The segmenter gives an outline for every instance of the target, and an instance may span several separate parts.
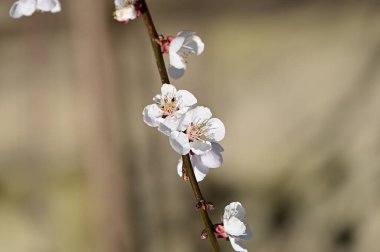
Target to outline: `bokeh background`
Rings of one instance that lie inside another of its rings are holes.
[[[226,123],[227,135],[221,144],[225,147],[223,168],[213,170],[200,185],[206,197],[218,206],[210,215],[215,222],[219,221],[225,205],[232,201],[241,201],[248,211],[247,221],[255,236],[246,244],[251,252],[343,252],[380,252],[380,1],[254,0],[194,0],[147,1],[159,32],[168,35],[184,29],[192,29],[202,37],[206,45],[205,54],[190,59],[187,72],[182,79],[172,82],[180,89],[187,89],[196,95],[200,104],[210,107],[215,115]],[[160,82],[147,34],[142,19],[123,25],[112,20],[113,1],[91,0],[61,0],[63,11],[56,15],[38,13],[30,17],[13,20],[7,15],[13,0],[1,0],[0,9],[0,252],[103,252],[210,251],[209,242],[199,240],[202,224],[189,186],[176,175],[177,156],[169,146],[167,138],[143,123],[141,112],[159,90]],[[223,251],[233,251],[228,242],[220,241]]]

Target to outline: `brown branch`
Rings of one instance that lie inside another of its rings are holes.
[[[162,84],[168,84],[170,83],[165,64],[162,54],[160,45],[156,41],[158,38],[158,34],[151,16],[147,5],[144,0],[142,2],[142,8],[141,12],[150,38],[156,61],[157,66],[160,76]],[[201,191],[195,176],[193,168],[191,163],[189,154],[181,156],[182,158],[186,173],[189,177],[189,179],[195,198],[199,202],[206,202],[202,195]],[[214,233],[213,229],[213,225],[208,214],[206,209],[200,208],[199,210],[205,227],[207,231],[208,237],[214,252],[220,252],[219,246]]]

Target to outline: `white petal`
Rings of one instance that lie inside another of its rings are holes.
[[[216,118],[211,118],[207,123],[207,127],[209,130],[208,129],[206,133],[205,131],[205,136],[211,141],[220,141],[224,138],[225,134],[225,127],[222,121]]]
[[[191,149],[192,152],[196,155],[201,155],[206,153],[210,151],[211,149],[211,143],[207,141],[195,141],[190,143]]]
[[[245,235],[246,233],[246,227],[244,223],[236,217],[234,216],[233,216],[228,219],[223,219],[224,229],[227,234],[234,236],[238,236]]]
[[[126,0],[114,0],[114,5],[115,3],[116,8],[123,8],[126,4]]]
[[[248,228],[250,227],[246,226],[246,234],[244,235],[239,236],[238,238],[242,240],[247,240],[252,238],[252,231]]]
[[[44,12],[52,11],[60,3],[56,0],[37,0],[37,5],[36,9],[40,10]]]
[[[23,13],[20,10],[20,5],[19,7],[20,3],[17,1],[15,2],[14,2],[10,9],[9,14],[12,18],[18,18],[22,17]]]
[[[177,95],[179,99],[179,107],[180,109],[184,107],[189,107],[195,105],[197,102],[197,100],[193,94],[186,90],[179,90],[177,93]]]
[[[214,142],[213,141],[211,150],[204,154],[199,156],[200,159],[203,165],[210,168],[216,168],[221,167],[221,166],[223,162],[223,158],[221,154],[221,151],[224,149],[217,143]]]
[[[185,38],[183,37],[175,37],[170,43],[169,51],[169,55],[172,54],[177,54],[177,53],[181,48],[185,40]]]
[[[197,44],[196,55],[199,55],[203,53],[204,49],[204,44],[202,40],[199,38],[201,37],[195,36],[193,37],[193,41]]]
[[[178,32],[176,36],[179,37],[185,37],[185,39],[190,37],[194,36],[195,32],[194,32],[190,30],[186,30]]]
[[[175,68],[174,66],[170,65],[169,64],[169,68],[168,70],[170,77],[174,78],[172,79],[177,79],[183,76],[183,75],[185,71],[186,67],[180,68]]]
[[[36,9],[36,0],[17,0],[12,6],[10,10],[10,16],[14,18],[19,18],[22,16],[29,16],[33,14]]]
[[[163,105],[161,103],[162,96],[159,94],[157,94],[154,98],[153,96],[153,101],[157,104]]]
[[[189,111],[188,113],[191,118],[191,122],[198,123],[204,122],[205,121],[211,118],[212,114],[209,108],[201,106],[197,106],[197,107]]]
[[[181,157],[178,161],[177,168],[177,172],[180,177],[183,177],[183,161]]]
[[[145,107],[142,114],[143,114],[143,119],[146,124],[152,127],[157,127],[159,122],[158,121],[157,119],[162,117],[162,111],[156,104],[152,104]]]
[[[123,22],[135,19],[137,17],[137,13],[134,5],[127,5],[127,6],[120,9],[116,9],[114,13],[114,17],[117,21],[122,22]]]
[[[191,161],[194,171],[195,176],[197,181],[198,182],[202,181],[206,176],[209,170],[207,167],[202,166],[202,164],[198,165],[200,164],[192,158],[194,156],[191,156]],[[183,175],[182,170],[183,162],[181,157],[178,162],[177,168],[177,172],[180,177],[184,176]]]
[[[57,3],[55,7],[51,10],[52,13],[56,13],[61,11],[61,5],[59,1],[57,0],[56,0],[56,4]]]
[[[172,97],[176,96],[177,91],[175,87],[176,86],[174,86],[170,84],[163,84],[161,87],[161,92],[162,96],[168,95],[166,96]]]
[[[248,252],[248,250],[243,247],[239,244],[239,239],[231,237],[229,237],[229,238],[231,245],[235,251],[240,252]]]
[[[175,131],[170,134],[169,139],[170,144],[174,150],[178,153],[182,155],[188,154],[190,150],[190,146],[188,136],[181,132]]]
[[[226,219],[230,218],[230,216],[234,216],[241,220],[242,221],[244,220],[246,213],[245,209],[244,208],[240,202],[233,202],[231,203],[225,207],[224,215],[223,218]]]
[[[159,124],[158,130],[168,136],[172,133],[170,132],[176,131],[179,125],[180,121],[176,117],[172,116],[168,116],[161,122]]]
[[[183,57],[176,53],[176,52],[174,53],[169,53],[169,60],[170,66],[173,66],[174,68],[181,69],[186,69],[186,62]]]

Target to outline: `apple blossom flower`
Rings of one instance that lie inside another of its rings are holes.
[[[148,105],[144,108],[143,113],[143,119],[146,124],[152,127],[158,127],[158,130],[169,136],[172,131],[177,129],[180,122],[185,113],[191,108],[196,105],[197,101],[193,94],[186,90],[177,90],[173,85],[169,84],[163,84],[161,88],[161,94],[156,95],[153,99],[154,104]]]
[[[221,145],[215,142],[211,142],[212,147],[211,150],[204,154],[200,155],[190,155],[190,159],[194,172],[197,182],[202,181],[208,173],[210,168],[220,168],[223,162],[223,158],[221,154],[224,150]],[[183,168],[183,162],[181,157],[178,162],[177,168],[177,172],[180,177],[184,178],[187,176]]]
[[[135,0],[114,0],[115,8],[114,15],[114,19],[115,19],[120,22],[126,23],[130,20],[134,20],[135,19],[141,15],[141,4],[139,3]]]
[[[169,140],[172,147],[178,154],[184,155],[189,153],[197,155],[205,154],[213,148],[211,142],[217,142],[223,140],[225,133],[225,127],[221,120],[212,117],[211,111],[207,107],[199,106],[186,112],[179,124],[177,130],[170,133]]]
[[[233,202],[225,207],[223,218],[223,224],[219,224],[215,225],[214,229],[218,234],[218,238],[225,238],[229,240],[234,250],[238,252],[247,252],[249,251],[240,245],[240,240],[246,240],[251,238],[252,234],[250,230],[244,222],[245,216],[246,215],[244,207],[242,206],[240,202]]]
[[[195,35],[195,32],[185,30],[178,33],[174,39],[170,41],[170,47],[168,52],[169,54],[169,62],[170,62],[168,71],[170,76],[175,79],[180,78],[184,74],[186,67],[188,54],[192,54],[199,55],[204,51],[204,44],[200,38],[200,37]]]
[[[31,16],[35,11],[48,12],[56,13],[61,11],[61,6],[59,0],[16,0],[18,1],[14,2],[10,9],[9,13],[12,18],[19,18],[23,16]]]

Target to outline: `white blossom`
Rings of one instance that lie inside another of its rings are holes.
[[[223,236],[227,235],[232,246],[235,251],[240,252],[246,252],[249,251],[240,245],[240,240],[246,240],[251,238],[252,234],[251,232],[244,222],[245,217],[246,213],[244,208],[240,202],[233,202],[225,207],[223,218],[223,232],[220,232],[220,235]]]
[[[143,119],[146,124],[152,127],[158,127],[158,130],[169,136],[173,130],[177,130],[179,124],[183,117],[185,113],[197,103],[197,99],[190,92],[186,90],[177,90],[173,85],[169,84],[163,84],[161,88],[161,94],[156,95],[153,99],[154,103],[145,107],[143,111]]]
[[[172,131],[169,137],[169,140],[172,147],[176,152],[182,155],[188,154],[191,150],[191,154],[199,155],[204,154],[211,150],[212,146],[211,142],[216,142],[221,141],[224,137],[225,133],[225,129],[224,125],[221,120],[216,118],[212,118],[212,113],[207,107],[199,106],[195,108],[190,110],[185,114],[180,123],[176,131]]]
[[[176,79],[181,77],[184,73],[186,69],[187,60],[188,54],[200,55],[204,50],[204,44],[200,38],[200,37],[195,35],[195,32],[189,31],[180,31],[177,35],[170,43],[169,54],[169,62],[170,62],[168,71],[171,77]]]
[[[126,24],[129,20],[133,20],[140,16],[140,11],[136,6],[136,1],[134,0],[114,0],[115,8],[114,15],[114,19],[115,19],[120,22],[125,22]]]
[[[204,154],[200,155],[190,155],[190,158],[196,179],[198,182],[203,180],[208,173],[210,168],[220,168],[223,162],[223,158],[221,154],[224,150],[220,144],[214,142],[213,141],[211,150]],[[183,162],[181,157],[178,162],[177,168],[177,172],[180,177],[184,177]]]
[[[12,5],[9,13],[11,17],[15,18],[19,18],[23,16],[31,16],[35,11],[48,12],[56,13],[61,11],[61,6],[59,0],[17,0],[17,1],[12,4],[14,5]]]

